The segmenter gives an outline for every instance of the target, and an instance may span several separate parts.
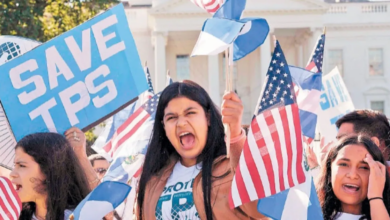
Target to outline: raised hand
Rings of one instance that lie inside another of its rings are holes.
[[[87,157],[86,150],[86,137],[84,133],[80,129],[76,127],[71,127],[73,128],[68,129],[65,133],[66,138],[69,142],[75,153],[77,157]]]
[[[228,92],[223,96],[222,109],[222,122],[230,125],[231,139],[232,139],[240,135],[241,135],[242,128],[241,130],[241,124],[243,112],[243,107],[242,102],[236,93],[232,92]]]
[[[369,199],[377,197],[381,197],[382,199],[383,193],[383,192],[386,180],[386,174],[387,170],[385,165],[377,161],[374,161],[371,155],[367,154],[365,159],[363,161],[367,162],[370,168],[370,173],[369,178],[368,189],[367,198]]]

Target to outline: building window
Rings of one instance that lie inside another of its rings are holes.
[[[383,56],[383,49],[369,49],[369,72],[370,76],[382,76],[384,75]]]
[[[332,71],[336,66],[343,77],[343,50],[341,49],[330,49],[332,50],[328,50],[328,64],[327,69],[326,71],[328,72]]]
[[[385,112],[385,105],[384,101],[371,101],[371,109],[383,113]]]
[[[190,79],[190,63],[189,56],[187,55],[177,55],[176,60],[176,64],[177,80],[179,81],[186,80]]]

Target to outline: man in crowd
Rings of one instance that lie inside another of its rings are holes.
[[[377,111],[369,110],[356,110],[349,113],[340,118],[336,123],[338,129],[338,133],[336,137],[337,141],[338,140],[343,137],[350,135],[354,135],[361,134],[369,136],[379,147],[387,160],[390,160],[390,126],[388,118],[383,114]],[[318,169],[322,162],[325,158],[328,152],[333,145],[333,143],[329,143],[329,144],[322,147],[319,157],[315,156],[313,151],[311,148],[307,148],[308,158],[308,162],[310,167],[312,171],[313,176],[316,176],[320,170]],[[317,158],[321,158],[320,162],[317,161]],[[390,165],[389,161],[387,165]]]
[[[357,110],[347,114],[341,118],[336,122],[336,125],[339,130],[336,138],[339,139],[345,136],[353,134],[363,134],[369,136],[379,147],[387,160],[389,160],[390,146],[390,126],[387,116],[377,111],[369,110]]]
[[[94,154],[88,157],[88,158],[93,168],[98,176],[99,179],[101,180],[104,176],[106,173],[108,169],[110,164],[109,163],[105,158],[97,154]]]

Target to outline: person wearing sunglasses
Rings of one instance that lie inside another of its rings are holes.
[[[108,169],[110,164],[109,163],[104,157],[98,154],[94,154],[88,157],[88,158],[93,168],[98,176],[99,179],[101,180],[104,176],[106,173]]]

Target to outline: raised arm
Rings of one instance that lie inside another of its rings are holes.
[[[71,128],[65,132],[65,135],[70,144],[74,151],[83,169],[87,179],[89,183],[90,189],[92,190],[97,187],[99,183],[99,179],[90,162],[88,159],[86,152],[86,138],[84,133],[79,129],[75,127]]]
[[[370,168],[370,173],[369,180],[367,197],[369,201],[370,207],[370,214],[372,220],[390,220],[389,214],[383,200],[384,191],[386,180],[387,169],[385,165],[377,161],[374,161],[371,155],[367,153],[365,160],[368,164]]]
[[[227,93],[223,96],[222,111],[222,119],[223,123],[229,124],[231,133],[230,146],[230,164],[234,172],[239,162],[240,156],[246,140],[246,136],[245,132],[241,127],[243,111],[243,106],[241,101],[237,94],[231,92]],[[247,203],[239,207],[245,214],[253,218],[258,219],[269,219],[257,211],[257,207],[258,201],[252,201],[254,202]]]

